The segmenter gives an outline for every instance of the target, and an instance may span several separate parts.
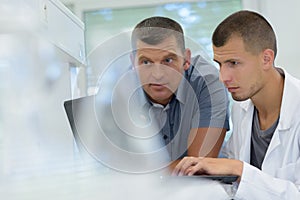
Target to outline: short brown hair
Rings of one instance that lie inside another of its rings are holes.
[[[274,31],[271,26],[269,22],[261,15],[257,13],[250,11],[245,10],[234,13],[221,22],[214,31],[212,39],[213,45],[217,47],[224,46],[233,35],[236,36],[241,37],[245,45],[246,50],[254,54],[259,53],[266,49],[272,49],[274,52],[274,58],[276,57],[277,51],[276,37]]]
[[[136,25],[132,33],[131,40],[131,42],[133,50],[137,49],[136,48],[136,44],[137,40],[140,40],[148,44],[152,44],[154,45],[158,44],[167,38],[173,35],[176,39],[177,43],[184,52],[185,48],[184,35],[183,30],[180,24],[177,22],[171,19],[166,17],[154,16],[155,17],[146,18]]]

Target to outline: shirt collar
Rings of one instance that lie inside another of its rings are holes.
[[[189,89],[185,86],[189,85],[187,80],[185,76],[183,76],[176,92],[175,91],[176,98],[180,103],[185,104],[186,100],[187,99],[185,99],[187,95],[183,92],[187,89]]]

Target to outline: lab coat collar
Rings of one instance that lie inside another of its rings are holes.
[[[241,108],[246,112],[250,110],[248,109],[252,109],[253,104],[251,100],[249,99],[247,100],[246,100],[240,103]]]
[[[294,93],[294,91],[298,91],[300,89],[296,89],[295,86],[292,81],[293,77],[284,70],[285,69],[278,68],[279,72],[283,74],[285,76],[284,83],[283,95],[282,100],[280,113],[280,117],[278,127],[277,127],[279,131],[287,130],[290,129],[291,125],[292,120],[293,121],[292,117],[293,115],[292,113],[298,110],[299,103],[294,101],[294,99],[289,97],[290,95]]]

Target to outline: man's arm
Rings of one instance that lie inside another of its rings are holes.
[[[226,133],[226,129],[224,128],[215,128],[209,127],[211,128],[202,128],[192,129],[189,135],[188,148],[188,156],[203,157],[218,157],[219,152],[223,143],[224,138]]]
[[[218,155],[222,145],[226,133],[226,129],[224,128],[196,128],[192,129],[189,135],[188,148],[187,156],[192,156],[196,157],[200,156],[207,157],[211,157],[216,158]],[[172,172],[180,161],[182,160],[180,159],[174,161],[170,164],[169,169]]]
[[[188,156],[194,156],[217,157],[223,142],[227,130],[229,130],[229,112],[228,108],[229,104],[229,100],[224,85],[219,80],[219,72],[213,65],[200,55],[192,58],[191,63],[195,68],[193,75],[200,78],[191,79],[191,85],[192,85],[198,100],[198,106],[195,106],[193,117],[191,122],[193,127],[190,131],[188,139]]]

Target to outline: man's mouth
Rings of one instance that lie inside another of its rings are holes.
[[[228,91],[232,93],[232,92],[236,92],[239,88],[240,87],[227,87]]]
[[[162,89],[166,87],[166,84],[161,84],[153,83],[148,84],[150,85],[150,87],[157,89]]]

